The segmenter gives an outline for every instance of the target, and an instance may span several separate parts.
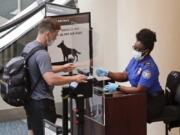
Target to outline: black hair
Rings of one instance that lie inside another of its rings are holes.
[[[154,46],[154,42],[158,41],[156,39],[156,33],[150,30],[150,29],[145,28],[141,30],[136,34],[137,41],[140,41],[145,47],[146,48],[150,50],[151,52],[153,50]]]
[[[51,17],[47,18],[44,18],[40,23],[38,26],[38,32],[42,34],[42,33],[47,32],[47,31],[52,32],[56,30],[59,30],[60,28],[60,27],[57,20],[54,18],[49,18]]]

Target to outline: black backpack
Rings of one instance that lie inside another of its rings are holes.
[[[165,90],[166,101],[167,105],[175,105],[180,104],[180,72],[176,71],[173,71],[169,73],[167,79]]]
[[[32,90],[36,87],[39,82],[41,78],[41,76],[34,86],[33,86],[31,91],[31,83],[28,71],[27,61],[36,51],[45,49],[41,46],[38,46],[34,48],[28,53],[22,53],[21,56],[18,56],[13,58],[5,65],[1,82],[1,96],[4,101],[9,104],[16,107],[20,106],[24,106],[30,97],[32,93]]]

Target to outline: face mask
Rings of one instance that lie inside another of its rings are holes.
[[[52,45],[54,41],[50,36],[51,35],[46,35],[46,38],[47,46],[51,46]]]
[[[47,46],[51,46],[53,44],[54,40],[49,40],[47,44],[49,45]]]
[[[55,41],[51,39],[47,37],[46,37],[48,47],[49,45],[50,47],[53,43]]]
[[[132,53],[134,58],[139,61],[143,59],[144,57],[143,55],[142,57],[142,52],[140,52],[135,50],[134,49]]]

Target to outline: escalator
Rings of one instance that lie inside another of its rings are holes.
[[[33,3],[28,7],[16,16],[0,27],[0,71],[1,69],[0,76],[0,80],[2,75],[3,65],[13,57],[19,55],[25,45],[29,42],[35,39],[36,37],[37,26],[42,19],[46,16],[62,15],[71,14],[75,14],[79,12],[78,8],[63,6],[65,5],[59,5],[60,1],[58,0],[49,0],[47,3],[47,0],[45,1],[37,1]]]

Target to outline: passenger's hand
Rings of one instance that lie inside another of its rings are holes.
[[[108,71],[107,70],[102,68],[98,68],[96,71],[97,76],[104,77],[102,76],[107,76],[108,75]]]
[[[68,64],[64,64],[63,67],[63,72],[70,72],[76,68],[76,66],[72,63],[66,63]]]
[[[87,81],[87,76],[80,74],[76,75],[74,75],[74,81],[78,83],[86,83]]]
[[[105,91],[109,91],[107,92],[112,93],[116,91],[119,85],[118,84],[109,82],[107,86],[106,84],[103,89]]]

